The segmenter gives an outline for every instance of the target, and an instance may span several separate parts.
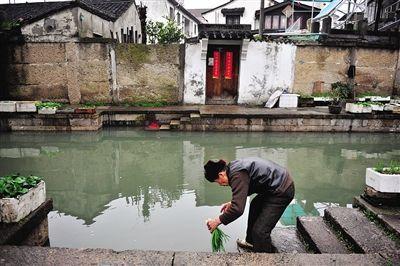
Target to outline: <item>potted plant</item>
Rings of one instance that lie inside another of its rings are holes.
[[[51,102],[40,102],[42,103],[37,103],[36,105],[39,114],[55,114],[58,108],[59,108],[63,105],[61,103]]]
[[[346,99],[350,99],[352,96],[353,90],[351,85],[346,83],[338,82],[334,83],[332,83],[331,88],[332,92],[333,100],[329,106],[328,105],[329,111],[330,113],[334,114],[338,114],[341,112],[343,104]]]
[[[385,193],[400,193],[400,162],[391,161],[389,165],[386,165],[380,162],[376,167],[372,168],[366,168],[366,184],[371,187],[377,191]]]
[[[9,223],[17,222],[24,218],[41,205],[45,201],[46,197],[45,184],[41,177],[35,176],[22,176],[18,174],[14,175],[6,175],[0,177],[0,222]]]
[[[333,100],[332,93],[330,92],[321,92],[319,93],[313,93],[312,95],[314,102],[316,106],[325,106]]]
[[[315,106],[314,101],[314,97],[310,95],[300,94],[299,101],[299,107],[313,107]]]
[[[346,112],[353,113],[371,113],[372,111],[372,107],[371,102],[359,102],[355,103],[346,103]]]

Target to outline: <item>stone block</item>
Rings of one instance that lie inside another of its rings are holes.
[[[396,50],[374,49],[370,49],[357,48],[357,67],[367,67],[372,69],[377,68],[396,69],[398,53]]]
[[[109,82],[89,82],[85,81],[87,82],[80,82],[79,84],[81,100],[84,102],[96,102],[109,103],[112,101],[110,93],[111,88]]]
[[[45,184],[43,180],[35,187],[30,189],[26,194],[22,195],[17,198],[4,198],[0,199],[0,221],[4,223],[14,223],[19,221],[29,215],[33,211],[38,208],[41,204],[45,202],[46,197],[46,193]]]
[[[14,63],[21,64],[44,64],[51,63],[49,64],[61,63],[66,63],[65,56],[65,43],[27,43],[16,47],[14,51]]]
[[[97,82],[108,82],[110,78],[110,70],[108,62],[101,61],[81,62],[83,61],[79,62],[79,69],[78,78],[80,81]]]
[[[101,61],[107,61],[108,59],[108,52],[109,48],[107,47],[111,44],[103,43],[79,43],[78,46],[79,56],[79,60],[84,61],[92,61],[96,60]]]

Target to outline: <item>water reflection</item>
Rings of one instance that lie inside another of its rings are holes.
[[[14,173],[43,175],[46,180],[48,195],[53,198],[55,209],[50,218],[50,237],[53,245],[79,247],[110,247],[116,249],[138,248],[142,249],[181,250],[209,250],[209,236],[203,230],[205,218],[212,217],[218,213],[219,205],[231,198],[229,188],[222,188],[204,181],[202,166],[207,159],[223,157],[228,160],[251,156],[271,159],[289,168],[296,183],[296,193],[294,202],[289,206],[280,222],[283,226],[295,224],[295,217],[299,215],[320,215],[327,206],[346,206],[363,190],[365,169],[381,160],[400,159],[400,136],[392,134],[247,133],[187,133],[153,132],[120,129],[103,131],[96,133],[4,133],[0,135],[0,174]],[[241,235],[245,229],[245,217],[231,227],[234,235]],[[169,227],[175,224],[191,233],[187,236]],[[148,230],[159,235],[151,238],[140,230]],[[134,234],[135,238],[125,237],[126,231]],[[171,242],[172,233],[181,237]],[[165,235],[168,240],[162,241],[160,235]],[[199,243],[193,243],[193,239],[200,239]]]

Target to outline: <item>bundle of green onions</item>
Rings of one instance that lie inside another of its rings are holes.
[[[222,231],[222,230],[217,227],[212,233],[212,240],[211,238],[212,250],[214,252],[221,252],[221,251],[225,252],[224,244],[228,241],[229,237],[229,236]]]

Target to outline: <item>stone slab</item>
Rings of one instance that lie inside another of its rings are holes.
[[[383,206],[377,207],[371,204],[365,199],[361,197],[355,197],[354,200],[353,206],[358,207],[362,209],[370,212],[374,214],[377,218],[379,222],[396,235],[400,239],[400,207],[393,207]]]
[[[126,251],[118,252],[108,249],[80,249],[60,248],[38,247],[29,247],[23,246],[19,247],[11,246],[0,247],[0,265],[171,265],[173,260],[173,252],[151,251]]]
[[[342,254],[347,254],[351,252],[346,248],[345,244],[341,242],[330,228],[324,221],[322,217],[297,217],[297,228],[305,242],[309,245],[309,247],[317,253]]]
[[[340,231],[345,238],[353,245],[356,251],[364,253],[378,253],[398,256],[400,251],[399,248],[394,241],[388,238],[383,231],[374,224],[359,210],[341,207],[336,207],[334,208],[327,208],[324,214],[324,218],[330,222],[336,229]]]
[[[212,253],[190,252],[176,252],[173,265],[252,265],[256,266],[263,265],[308,265],[306,266],[335,265],[385,265],[388,261],[376,254],[282,254],[250,253]]]
[[[307,253],[303,243],[301,241],[297,233],[297,231],[295,227],[287,228],[281,228],[275,227],[271,234],[272,243],[275,248],[277,253]]]
[[[0,223],[0,245],[17,245],[21,243],[36,227],[40,225],[43,220],[47,218],[47,214],[52,210],[53,206],[52,199],[48,199],[34,211],[26,217],[17,223],[5,224],[7,223]]]

